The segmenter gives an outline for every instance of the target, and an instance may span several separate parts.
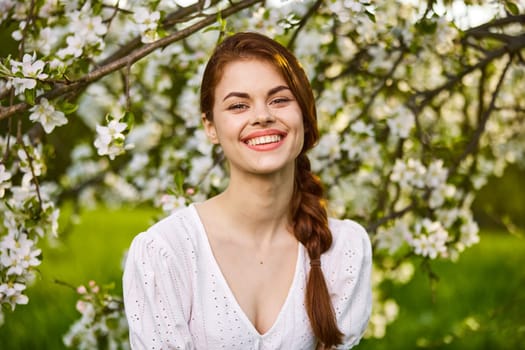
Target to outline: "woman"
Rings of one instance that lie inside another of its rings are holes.
[[[133,349],[348,349],[358,343],[367,325],[371,307],[371,244],[364,229],[354,221],[328,219],[321,184],[311,172],[306,153],[319,139],[314,97],[307,77],[294,56],[277,42],[257,33],[238,33],[227,38],[216,48],[205,69],[201,90],[201,109],[204,127],[210,141],[221,146],[229,165],[229,183],[224,192],[202,203],[195,203],[171,215],[135,238],[129,250],[124,277],[124,300],[130,328],[130,339]]]

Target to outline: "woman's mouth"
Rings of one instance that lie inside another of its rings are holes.
[[[274,135],[269,135],[261,136],[249,139],[244,142],[250,146],[254,146],[267,144],[276,143],[280,141],[283,138],[282,135],[272,134]]]

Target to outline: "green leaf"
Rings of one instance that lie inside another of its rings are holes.
[[[65,101],[66,102],[61,103],[60,105],[60,109],[65,115],[70,114],[74,112],[78,109],[78,105],[76,104]]]
[[[24,92],[25,98],[27,103],[32,104],[30,105],[35,105],[36,95],[36,90],[34,89],[26,89]]]
[[[178,193],[176,194],[180,195],[184,193],[183,191],[184,179],[184,175],[182,172],[178,171],[174,174],[174,181],[177,188]]]
[[[123,123],[124,121],[127,125],[128,123],[128,130],[130,130],[133,128],[135,120],[134,113],[130,111],[126,111],[124,114],[123,119]]]
[[[371,21],[375,23],[376,21],[376,19],[375,14],[367,10],[366,9],[365,13]]]
[[[434,34],[437,28],[437,23],[434,21],[430,19],[424,18],[419,21],[415,26],[417,31],[423,34]]]
[[[209,26],[204,29],[203,32],[204,33],[211,31],[220,31],[220,26],[218,25],[212,25],[214,26]]]
[[[504,4],[507,11],[508,11],[513,15],[519,15],[519,8],[514,2],[510,1],[505,1],[505,4]]]

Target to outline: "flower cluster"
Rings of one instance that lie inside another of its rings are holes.
[[[123,349],[121,350],[130,349],[127,339],[128,327],[125,319],[123,316],[123,303],[121,299],[110,294],[112,286],[101,286],[91,279],[87,286],[82,285],[75,289],[80,297],[76,304],[77,311],[81,314],[81,318],[72,325],[67,333],[63,338],[64,344],[69,348],[90,350],[88,349],[106,349],[110,350]]]
[[[124,153],[127,149],[131,149],[133,146],[129,144],[125,144],[125,132],[128,127],[127,123],[120,121],[120,118],[114,118],[108,114],[107,119],[107,126],[100,125],[96,125],[97,136],[94,142],[94,146],[95,146],[99,155],[107,155],[112,161],[117,156]]]
[[[13,311],[17,304],[27,304],[28,298],[24,293],[27,284],[32,283],[36,272],[42,258],[41,251],[38,247],[39,240],[46,237],[57,235],[59,210],[55,207],[52,196],[53,187],[46,184],[37,185],[37,178],[46,172],[45,162],[42,152],[42,147],[33,147],[25,137],[20,144],[16,144],[7,149],[7,140],[0,136],[0,153],[12,155],[15,161],[0,165],[0,209],[2,221],[0,227],[0,305],[8,306]],[[5,318],[0,310],[0,320]]]
[[[158,34],[157,30],[160,17],[160,12],[156,11],[150,12],[149,8],[143,7],[139,7],[135,9],[133,18],[136,24],[138,29],[143,43],[149,43],[154,41],[158,38]]]
[[[13,87],[16,95],[22,94],[27,90],[34,89],[37,85],[37,81],[44,80],[49,76],[44,72],[45,62],[37,58],[35,51],[33,54],[25,53],[21,62],[14,60],[10,60],[11,68],[11,75],[9,78],[7,88]]]
[[[83,9],[74,12],[70,14],[70,21],[68,27],[68,33],[65,39],[67,46],[58,50],[56,54],[59,58],[63,60],[67,58],[76,58],[81,57],[85,50],[92,49],[102,50],[105,44],[103,37],[107,32],[107,26],[104,22],[101,16],[95,15],[90,12],[89,2],[87,3]]]
[[[51,133],[55,127],[60,126],[67,124],[67,119],[62,111],[56,109],[49,102],[46,98],[42,98],[38,104],[34,106],[30,109],[31,115],[30,113],[29,119],[34,122],[39,122],[42,126],[47,134]]]

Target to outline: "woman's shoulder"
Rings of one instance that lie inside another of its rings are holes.
[[[189,244],[193,244],[198,237],[199,224],[198,219],[195,215],[193,205],[181,208],[156,222],[147,229],[134,237],[133,242],[134,245],[154,245],[168,247],[175,250]]]
[[[329,226],[332,233],[332,246],[329,251],[334,255],[347,254],[350,250],[353,254],[364,255],[371,255],[371,244],[369,235],[363,226],[354,220],[346,219],[341,219],[329,218]]]

